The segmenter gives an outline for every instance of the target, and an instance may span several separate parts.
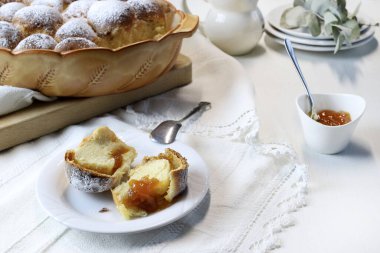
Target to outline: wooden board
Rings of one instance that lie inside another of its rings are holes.
[[[88,98],[61,98],[53,102],[36,102],[31,106],[19,111],[0,117],[0,151],[58,130],[72,124],[75,124],[80,122],[116,109],[145,98],[165,92],[174,88],[182,86],[190,83],[192,79],[191,62],[187,56],[180,55],[177,60],[175,66],[167,73],[153,83],[132,91],[120,94]]]

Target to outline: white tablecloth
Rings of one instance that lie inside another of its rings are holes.
[[[282,245],[277,235],[287,227],[295,225],[292,213],[305,205],[306,184],[307,180],[304,166],[298,163],[291,148],[285,145],[275,144],[261,144],[257,138],[259,127],[256,111],[253,87],[241,65],[235,60],[221,52],[198,34],[184,43],[183,53],[192,57],[194,80],[192,84],[115,112],[60,131],[0,153],[0,164],[3,165],[0,171],[0,236],[0,251],[19,252],[38,252],[43,251],[62,252],[158,252],[165,250],[165,252],[266,252]],[[170,225],[148,232],[131,235],[113,235],[89,233],[68,228],[47,215],[38,204],[34,190],[38,175],[47,160],[55,154],[78,142],[98,126],[106,125],[121,135],[125,131],[134,128],[150,129],[158,122],[167,118],[179,118],[201,100],[211,101],[214,108],[189,121],[184,127],[179,139],[197,150],[205,160],[210,169],[210,190],[203,202],[192,212],[182,219]]]
[[[341,52],[337,54],[296,51],[299,62],[312,91],[316,93],[336,92],[357,94],[363,97],[367,103],[366,111],[353,136],[352,142],[343,153],[335,155],[321,155],[314,152],[305,145],[294,99],[305,91],[283,46],[276,44],[264,36],[257,48],[249,54],[237,58],[254,82],[257,113],[260,119],[260,139],[265,142],[280,141],[290,143],[295,149],[301,160],[308,164],[309,185],[308,206],[297,213],[297,225],[280,236],[284,246],[274,252],[283,253],[305,252],[312,253],[335,253],[339,252],[350,253],[379,253],[380,243],[378,236],[380,232],[380,119],[379,115],[380,101],[379,97],[380,91],[379,79],[380,53],[379,47],[380,30],[377,26],[374,40],[362,47],[353,50]],[[362,0],[361,12],[373,20],[380,21],[378,12],[380,5],[379,0]],[[292,0],[260,0],[259,6],[264,15],[277,5],[290,4]],[[359,1],[351,0],[346,2],[352,10]],[[276,118],[271,116],[276,112]]]

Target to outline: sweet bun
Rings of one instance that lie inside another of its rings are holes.
[[[66,20],[68,20],[74,18],[87,18],[87,13],[90,7],[95,1],[96,0],[82,0],[80,1],[76,1],[69,4],[62,14],[63,18]]]
[[[125,1],[113,0],[106,0],[102,1],[92,0],[82,0],[76,1],[66,0],[23,0],[23,2],[5,1],[0,0],[3,4],[0,8],[0,20],[6,21],[13,24],[21,34],[21,39],[26,38],[33,34],[45,34],[51,36],[58,42],[70,38],[82,38],[86,40],[78,40],[78,47],[87,46],[92,47],[95,45],[85,41],[88,40],[93,42],[99,47],[115,49],[134,43],[147,40],[156,39],[164,35],[172,28],[174,21],[174,17],[177,12],[174,6],[168,0],[129,0]],[[16,47],[3,42],[10,40],[1,36],[3,46],[12,49]],[[71,40],[69,44],[75,46],[75,41]],[[60,45],[57,49],[61,50],[66,47]],[[18,50],[25,47],[21,46],[16,49]],[[40,38],[37,36],[32,39]],[[66,48],[72,48],[70,45]]]
[[[112,195],[117,208],[124,218],[128,219],[145,216],[151,213],[162,209],[168,206],[173,200],[177,196],[185,190],[187,186],[188,162],[179,153],[171,149],[166,149],[165,152],[153,157],[145,157],[141,164],[129,171],[129,180],[112,189]]]
[[[99,46],[115,48],[128,44],[132,43],[131,36],[131,32],[132,22],[134,18],[134,15],[127,3],[122,1],[97,1],[92,4],[87,13],[87,18],[92,27],[93,27],[99,38],[96,42]]]
[[[13,18],[13,22],[19,30],[20,30],[24,37],[26,37],[32,34],[41,33],[47,34],[51,36],[54,36],[57,29],[62,25],[63,21],[61,14],[55,9],[48,6],[42,5],[34,5],[32,6],[28,6],[17,11]]]
[[[99,127],[90,135],[84,139],[82,141],[79,146],[74,149],[66,151],[65,156],[65,171],[70,183],[79,190],[87,192],[101,192],[106,191],[120,184],[121,180],[127,175],[133,161],[137,154],[134,148],[129,146],[123,142],[116,136],[114,132],[107,127]]]
[[[61,26],[57,31],[55,37],[57,41],[60,41],[64,39],[69,38],[75,37],[84,38],[93,41],[97,36],[93,29],[91,27],[84,18],[75,18],[68,21]]]
[[[63,9],[63,1],[61,0],[32,0],[30,4],[31,5],[43,5],[57,9],[58,11],[62,11]]]
[[[11,49],[12,49],[18,44],[22,37],[21,34],[16,27],[12,24],[8,22],[4,21],[0,21],[0,47]]]
[[[0,9],[0,20],[6,21],[8,22],[12,22],[13,17],[16,12],[27,5],[24,4],[19,2],[10,2],[12,3],[7,3],[1,6]]]
[[[32,34],[24,39],[20,41],[20,42],[14,50],[15,51],[19,51],[29,49],[49,49],[53,50],[55,47],[57,43],[52,37],[46,34]]]
[[[131,8],[135,15],[134,23],[133,28],[133,41],[140,41],[149,39],[153,38],[157,38],[163,35],[172,28],[175,12],[175,7],[167,1],[163,0],[130,0],[126,2]]]
[[[83,38],[73,37],[75,38],[67,38],[58,43],[55,48],[55,51],[59,52],[63,52],[78,49],[89,48],[93,48],[98,46],[93,42],[87,39]]]

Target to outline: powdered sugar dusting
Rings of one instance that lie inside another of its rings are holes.
[[[147,13],[156,12],[158,9],[159,11],[159,5],[157,1],[151,0],[128,0],[127,3],[128,5],[132,7],[134,11],[141,12],[149,12]]]
[[[93,42],[87,39],[83,38],[66,38],[56,45],[55,50],[56,51],[61,52],[78,49],[85,48],[93,48],[98,46]]]
[[[91,27],[84,18],[76,18],[70,20],[61,26],[57,31],[55,36],[58,41],[68,38],[73,37],[80,37],[85,38],[89,40],[93,40],[96,36],[96,34]]]
[[[11,22],[15,13],[22,8],[26,6],[25,4],[17,2],[12,2],[2,5],[0,8],[0,20]]]
[[[29,6],[21,9],[15,13],[13,21],[17,24],[27,27],[31,28],[46,28],[46,30],[54,30],[59,25],[63,22],[61,15],[56,9],[43,5],[36,5],[32,6]]]
[[[77,1],[70,4],[65,10],[62,15],[64,16],[62,17],[66,20],[73,18],[79,18],[81,17],[86,18],[87,16],[87,12],[91,6],[95,1],[96,0],[80,0],[82,1]]]
[[[81,170],[67,163],[65,163],[65,169],[66,175],[69,180],[70,184],[74,186],[77,189],[81,191],[88,192],[103,192],[108,190],[112,188],[113,185],[112,178],[98,177],[89,172]]]
[[[56,42],[51,36],[44,34],[34,34],[27,37],[20,42],[15,49],[15,51],[17,51],[27,49],[54,49],[57,43]]]
[[[106,34],[110,32],[118,25],[124,23],[128,23],[133,19],[133,14],[130,10],[130,8],[127,3],[120,1],[101,1],[93,3],[93,4],[88,11],[87,16],[90,23],[94,28],[97,33],[102,35]]]
[[[21,34],[16,27],[12,24],[5,21],[0,21],[0,47],[4,47],[9,49],[13,49],[21,39]]]
[[[34,5],[43,5],[51,7],[57,9],[58,11],[62,11],[63,9],[63,1],[61,0],[33,0],[31,3],[32,7]]]

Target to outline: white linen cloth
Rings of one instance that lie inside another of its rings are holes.
[[[48,102],[55,100],[55,97],[48,97],[43,95],[39,92],[28,89],[2,85],[0,88],[0,104],[1,102],[0,111],[0,116],[22,109],[32,104],[33,100],[37,100],[41,101]]]
[[[192,57],[194,82],[187,86],[147,100],[117,111],[65,129],[0,153],[0,163],[2,167],[0,171],[0,252],[163,252],[266,252],[281,246],[276,233],[293,224],[291,213],[305,205],[306,181],[305,166],[298,164],[291,149],[285,145],[273,144],[260,144],[257,139],[258,127],[258,120],[255,113],[253,89],[242,68],[233,58],[224,54],[199,35],[185,41],[182,53]],[[45,161],[54,154],[76,143],[98,126],[106,125],[118,133],[137,127],[147,130],[163,119],[180,117],[201,100],[212,102],[214,108],[191,120],[185,125],[179,139],[197,150],[205,160],[210,169],[210,190],[200,205],[188,215],[173,224],[148,232],[133,234],[108,235],[84,232],[68,228],[47,215],[38,204],[34,191],[37,176]]]

